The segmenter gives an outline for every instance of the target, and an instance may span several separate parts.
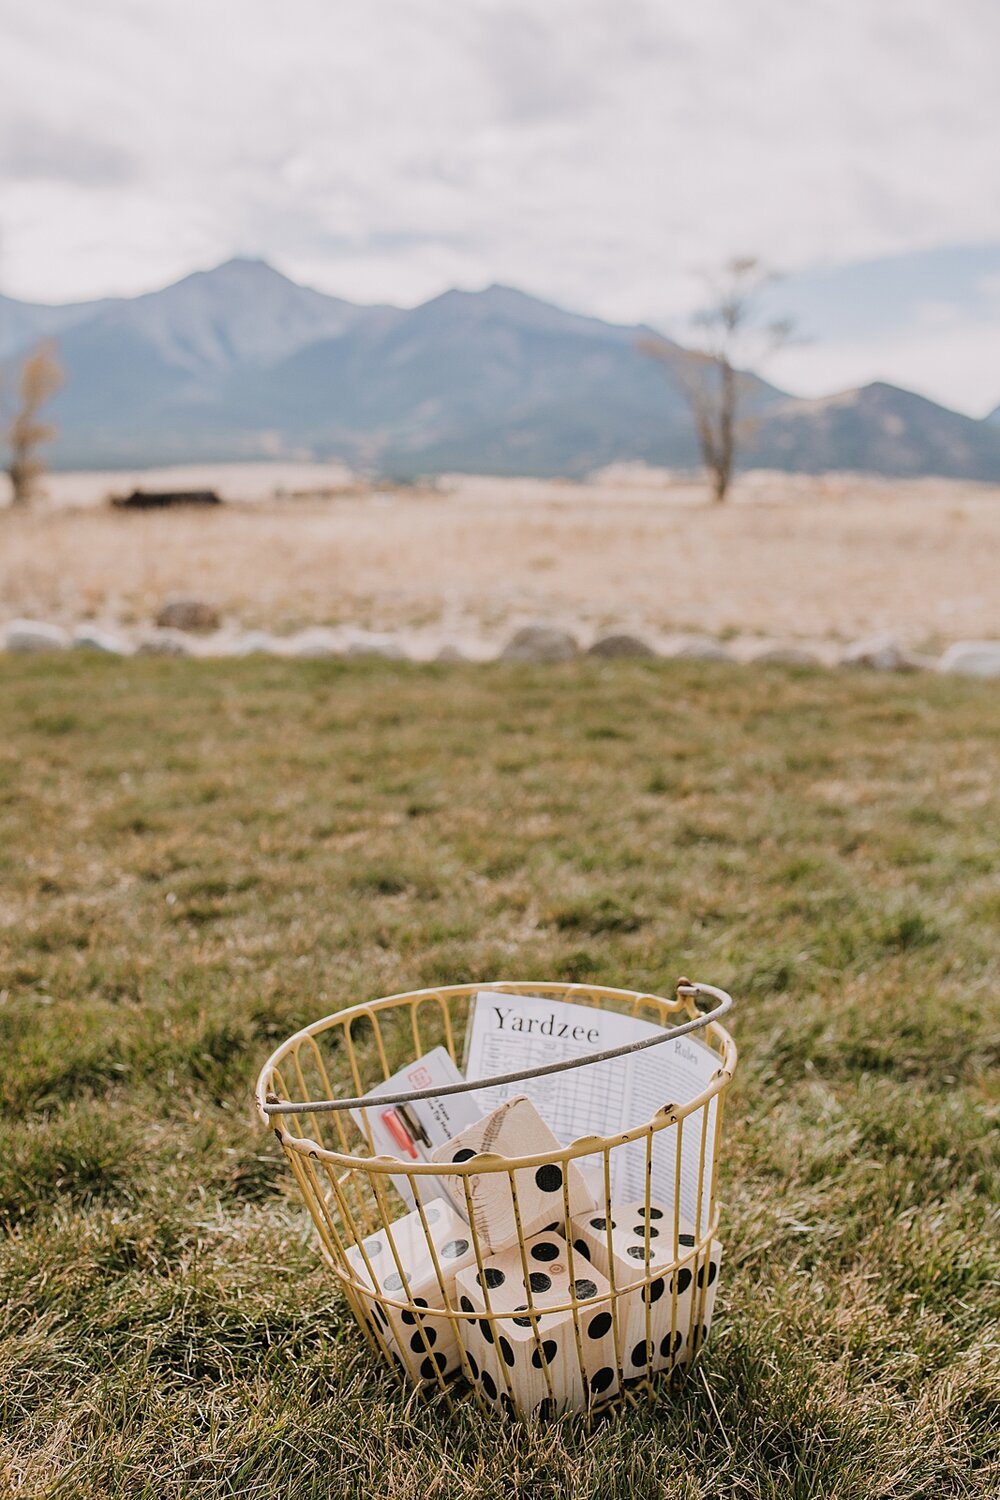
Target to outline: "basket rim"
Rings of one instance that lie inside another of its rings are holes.
[[[349,1026],[352,1020],[408,1003],[466,997],[485,990],[548,997],[568,1002],[582,994],[635,1002],[647,1001],[674,1010],[685,1009],[682,995],[689,999],[702,992],[726,1001],[726,1011],[732,1006],[731,996],[713,986],[680,981],[676,998],[669,999],[653,993],[595,984],[507,979],[468,983],[406,991],[341,1008],[299,1029],[278,1046],[262,1066],[253,1091],[257,1112],[263,1124],[275,1133],[285,1150],[348,1170],[407,1176],[467,1176],[474,1172],[508,1171],[602,1153],[614,1147],[624,1145],[678,1123],[720,1093],[733,1078],[738,1056],[736,1045],[727,1030],[709,1014],[702,1017],[701,1025],[719,1046],[720,1062],[706,1088],[683,1104],[666,1103],[647,1121],[611,1136],[586,1135],[557,1150],[517,1158],[481,1153],[469,1162],[456,1163],[412,1162],[389,1156],[369,1156],[336,1151],[307,1136],[294,1135],[282,1125],[283,1119],[309,1117],[308,1107],[292,1115],[270,1113],[268,1096],[274,1071],[284,1057],[303,1041],[336,1025]]]

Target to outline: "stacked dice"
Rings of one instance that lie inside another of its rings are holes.
[[[484,1259],[481,1270],[471,1265],[457,1275],[460,1310],[478,1316],[462,1321],[461,1332],[470,1372],[489,1401],[503,1406],[509,1413],[551,1415],[567,1410],[583,1410],[614,1395],[618,1387],[609,1286],[602,1274],[576,1256],[573,1280],[569,1271],[566,1241],[553,1231],[531,1238],[522,1249],[519,1245]]]
[[[392,1223],[389,1231],[378,1232],[347,1251],[355,1282],[355,1295],[377,1337],[415,1383],[435,1381],[457,1368],[461,1360],[453,1321],[446,1311],[454,1308],[456,1275],[476,1260],[469,1227],[449,1203],[439,1197],[425,1204],[422,1220],[419,1208]],[[380,1293],[397,1302],[409,1302],[410,1308],[385,1307],[374,1293]]]
[[[715,1240],[698,1256],[696,1250],[697,1240],[690,1225],[680,1222],[675,1236],[673,1209],[662,1203],[642,1201],[613,1206],[613,1219],[600,1212],[579,1214],[573,1218],[574,1250],[614,1285],[617,1294],[622,1288],[635,1288],[617,1297],[623,1376],[627,1381],[689,1361],[701,1347],[708,1335],[717,1288],[722,1246]]]
[[[572,1163],[546,1162],[539,1166],[519,1169],[509,1173],[501,1169],[467,1174],[442,1174],[442,1184],[475,1229],[481,1251],[498,1252],[541,1231],[550,1223],[564,1223],[566,1204],[570,1218],[593,1207],[593,1198],[579,1169]],[[486,1154],[509,1158],[550,1155],[563,1148],[529,1099],[519,1095],[503,1103],[432,1153],[432,1160],[443,1165],[460,1164]]]

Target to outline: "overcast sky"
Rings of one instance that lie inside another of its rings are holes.
[[[647,321],[679,334],[699,294],[695,269],[750,250],[803,279],[789,290],[838,287],[839,267],[937,249],[1000,246],[1000,3],[980,0],[517,0],[0,0],[0,291],[45,302],[149,289],[235,254],[262,255],[299,280],[354,299],[414,303],[453,285],[475,287],[499,280],[613,320]],[[933,291],[917,286],[892,325],[830,329],[830,300],[815,309],[817,338],[769,372],[811,393],[883,374],[979,413],[1000,400],[1000,272],[975,257],[944,258]]]

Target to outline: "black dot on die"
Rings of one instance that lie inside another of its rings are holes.
[[[663,1358],[670,1359],[675,1355],[680,1346],[683,1336],[681,1330],[678,1329],[675,1333],[673,1339],[672,1348],[671,1345],[671,1337],[669,1333],[664,1336],[660,1344],[660,1353]]]
[[[557,1258],[559,1253],[559,1248],[551,1242],[546,1241],[537,1244],[533,1246],[531,1252],[532,1258],[538,1261],[545,1262],[551,1261]]]
[[[597,1314],[589,1323],[587,1329],[588,1336],[593,1339],[598,1339],[604,1337],[612,1327],[612,1319],[611,1314],[605,1311]]]
[[[438,1338],[437,1329],[433,1327],[426,1327],[423,1331],[418,1330],[410,1337],[410,1349],[419,1354],[427,1345],[433,1346]]]
[[[460,1309],[465,1312],[471,1312],[475,1311],[473,1302],[466,1296],[462,1295],[460,1299]]]
[[[479,1322],[480,1330],[484,1338],[491,1344],[495,1341],[492,1326],[488,1320],[482,1319]]]
[[[478,1364],[472,1353],[467,1353],[467,1362],[473,1380],[477,1379],[479,1375],[479,1369]]]
[[[384,1243],[378,1239],[366,1241],[364,1247],[370,1257],[374,1257],[380,1255],[384,1248]]]
[[[650,1239],[658,1238],[659,1230],[652,1226],[646,1227],[643,1223],[633,1227],[633,1233],[638,1236],[643,1237],[648,1233]]]
[[[467,1252],[469,1248],[469,1241],[465,1239],[458,1239],[447,1242],[441,1249],[439,1253],[442,1258],[449,1259],[457,1258]]]
[[[652,1359],[655,1347],[652,1342],[641,1341],[635,1345],[631,1353],[630,1358],[633,1366],[638,1367],[646,1365]]]
[[[589,1248],[583,1240],[578,1239],[573,1242],[573,1249],[584,1258],[589,1261],[592,1259]]]
[[[378,1319],[384,1327],[388,1327],[388,1318],[380,1304],[373,1304],[373,1309]]]
[[[497,1387],[495,1382],[488,1370],[483,1370],[481,1377],[482,1386],[490,1400],[495,1400],[497,1395]]]
[[[407,1309],[401,1312],[401,1320],[404,1324],[411,1325],[415,1324],[418,1316],[413,1312]],[[425,1299],[418,1297],[413,1299],[415,1307],[426,1308],[429,1306]]]
[[[427,1224],[431,1225],[437,1222],[440,1217],[440,1210],[432,1206],[424,1210],[424,1216]]]
[[[558,1351],[557,1341],[551,1339],[543,1340],[541,1347],[535,1349],[532,1355],[532,1363],[535,1368],[540,1369],[546,1364],[551,1364]]]
[[[385,1279],[383,1283],[383,1289],[391,1291],[401,1290],[403,1286],[402,1278],[398,1272],[391,1272]]]
[[[643,1207],[638,1208],[638,1216],[644,1219],[648,1217],[651,1220],[660,1220],[663,1216],[663,1211],[656,1207],[651,1206],[648,1211]]]
[[[503,1285],[506,1279],[505,1274],[496,1267],[487,1267],[481,1273],[477,1273],[476,1280],[477,1284],[493,1289]]]
[[[574,1295],[580,1300],[584,1301],[596,1296],[597,1290],[596,1283],[588,1279],[578,1279],[573,1284]]]
[[[472,1159],[477,1153],[472,1149],[467,1147],[461,1149],[453,1155],[452,1161],[457,1164]]]
[[[693,1248],[695,1244],[695,1237],[687,1233],[681,1233],[678,1237],[678,1244],[686,1248]]]
[[[600,1231],[605,1231],[608,1226],[608,1221],[602,1217],[596,1217],[590,1220],[591,1227]],[[610,1227],[613,1231],[616,1227],[615,1222],[611,1220]]]
[[[692,1280],[692,1273],[689,1267],[680,1267],[676,1277],[676,1285],[678,1294],[682,1295],[686,1292],[690,1285]]]
[[[515,1317],[511,1320],[515,1326],[522,1327],[530,1327],[532,1323],[531,1318],[523,1318]],[[515,1312],[519,1312],[527,1309],[528,1304],[520,1304],[515,1308]]]
[[[656,1279],[646,1287],[643,1288],[642,1297],[643,1302],[654,1303],[663,1295],[665,1288],[665,1283],[663,1277]]]
[[[537,1293],[545,1292],[551,1289],[552,1283],[551,1278],[543,1272],[533,1272],[529,1274],[528,1283],[532,1292]]]
[[[645,1247],[642,1245],[631,1245],[626,1248],[626,1253],[629,1257],[640,1261],[645,1259]]]
[[[560,1223],[558,1221],[546,1226],[542,1232],[545,1233],[550,1233],[560,1231]]]
[[[546,1397],[535,1407],[534,1414],[541,1422],[553,1420],[557,1413],[557,1403],[553,1397]]]
[[[714,1261],[710,1261],[707,1267],[704,1265],[699,1269],[697,1279],[699,1287],[703,1288],[712,1284],[717,1274],[717,1265]]]
[[[614,1370],[610,1367],[601,1367],[591,1378],[590,1383],[592,1390],[598,1393],[602,1393],[610,1387],[614,1379]]]
[[[539,1189],[544,1192],[556,1192],[562,1187],[563,1179],[563,1173],[561,1167],[554,1163],[546,1163],[537,1169],[535,1173],[535,1181]]]
[[[515,1355],[512,1347],[508,1340],[502,1335],[498,1338],[497,1345],[504,1360],[508,1366],[513,1366],[515,1362]]]
[[[500,1404],[507,1417],[511,1420],[515,1420],[517,1415],[515,1404],[509,1394],[506,1391],[500,1394]]]
[[[433,1379],[438,1371],[443,1373],[447,1365],[447,1358],[442,1351],[428,1356],[421,1362],[420,1369],[421,1376],[425,1379]]]

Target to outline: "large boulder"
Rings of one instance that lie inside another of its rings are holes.
[[[205,632],[218,629],[221,623],[219,614],[215,607],[206,601],[193,599],[173,599],[164,604],[157,615],[155,623],[159,627],[191,632]]]
[[[67,632],[59,626],[30,619],[16,619],[7,626],[4,639],[4,643],[7,650],[14,653],[30,653],[65,650],[70,645],[70,638]]]
[[[596,639],[587,651],[589,655],[603,659],[647,658],[655,657],[656,653],[652,646],[640,637],[626,633],[615,633]]]
[[[845,648],[839,659],[839,665],[854,668],[864,668],[883,671],[913,671],[929,665],[928,660],[905,649],[896,638],[888,634],[876,634],[853,642]]]
[[[501,659],[509,661],[553,663],[574,659],[579,653],[579,644],[572,634],[557,627],[540,624],[522,627],[512,636],[501,653]]]
[[[937,665],[938,671],[986,678],[1000,678],[1000,640],[958,641],[947,648]]]

